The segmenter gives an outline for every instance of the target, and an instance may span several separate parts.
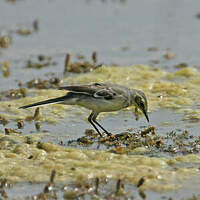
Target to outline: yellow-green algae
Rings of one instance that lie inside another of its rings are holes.
[[[48,181],[52,170],[55,169],[57,174],[56,179],[57,182],[66,182],[86,180],[97,177],[101,178],[124,179],[136,185],[141,177],[145,177],[145,182],[142,186],[142,189],[151,189],[157,191],[164,191],[173,190],[185,187],[184,183],[194,178],[199,179],[200,177],[200,172],[198,168],[184,168],[182,163],[193,163],[200,164],[200,157],[196,155],[178,156],[174,158],[155,158],[138,155],[125,155],[111,153],[107,151],[85,150],[70,148],[66,148],[50,143],[38,143],[37,140],[42,135],[26,136],[6,136],[2,134],[0,136],[0,166],[0,177],[12,182],[39,182]],[[27,137],[29,137],[29,141],[33,142],[27,142]]]
[[[32,103],[50,98],[51,98],[66,94],[67,93],[63,91],[51,90],[33,90],[35,89],[29,91],[35,93],[35,97],[28,97],[16,100],[11,101],[7,101],[1,102],[0,109],[0,117],[3,117],[7,119],[16,120],[25,120],[30,118],[28,117],[34,116],[34,110],[36,109],[29,109],[23,110],[25,109],[19,109],[20,106]],[[51,110],[47,107],[41,107],[40,112],[40,114],[37,120],[42,121],[53,123],[65,117],[68,112],[70,115],[70,110],[74,109],[73,108],[68,106],[58,105],[60,104],[52,104],[48,106],[50,106]]]
[[[151,189],[159,191],[177,189],[184,186],[184,181],[187,180],[200,177],[200,173],[198,168],[187,168],[181,167],[183,163],[200,163],[200,157],[196,155],[181,156],[169,159],[165,158],[150,158],[146,156],[120,154],[116,154],[105,151],[83,150],[63,147],[48,143],[37,144],[33,139],[33,143],[27,142],[24,136],[18,136],[13,140],[21,140],[17,143],[5,140],[1,140],[0,161],[1,167],[0,172],[0,176],[14,182],[25,181],[48,181],[52,169],[56,169],[57,173],[56,181],[64,181],[81,180],[96,177],[124,178],[128,180],[132,183],[136,184],[141,177],[146,177],[143,189]],[[143,89],[148,98],[150,111],[162,108],[172,108],[179,112],[184,113],[184,120],[200,121],[200,113],[198,108],[200,96],[200,72],[196,69],[192,67],[183,68],[174,73],[148,66],[138,65],[137,66],[119,67],[102,67],[97,69],[90,73],[75,75],[69,75],[63,80],[68,84],[80,84],[92,82],[109,82],[126,85],[131,88]],[[65,94],[65,91],[51,90],[32,90],[27,91],[34,97],[27,97],[16,100],[8,101],[1,101],[0,108],[0,117],[10,120],[29,120],[34,114],[34,109],[17,109],[21,106]],[[66,117],[77,118],[76,114],[80,115],[85,113],[85,109],[79,108],[75,106],[67,106],[55,104],[41,107],[39,116],[37,120],[53,123]],[[178,164],[174,169],[173,164]],[[131,110],[134,108],[129,108],[126,110]],[[6,135],[1,135],[2,139]],[[14,136],[6,136],[12,138]]]
[[[135,66],[113,67],[102,66],[89,73],[74,75],[70,74],[63,80],[68,84],[82,84],[94,82],[110,82],[125,85],[129,87],[143,90],[148,97],[149,105],[149,111],[150,111],[162,108],[171,108],[177,111],[185,114],[184,120],[200,121],[200,110],[198,109],[200,100],[200,71],[197,69],[192,67],[188,67],[180,69],[177,72],[171,73],[164,70],[149,66],[139,65]],[[65,91],[51,90],[33,90],[28,90],[36,96],[32,97],[28,97],[17,100],[1,102],[0,109],[0,116],[10,119],[17,120],[23,120],[34,114],[34,109],[20,110],[17,108],[23,105],[58,96],[65,94]],[[71,117],[75,114],[83,114],[86,110],[72,106],[60,105],[56,104],[45,107],[41,107],[41,114],[39,121],[55,122],[65,117],[66,115]],[[131,110],[134,108],[131,107],[126,110]]]

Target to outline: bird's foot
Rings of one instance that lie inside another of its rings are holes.
[[[116,135],[109,133],[108,135],[106,132],[107,135],[104,134],[104,137],[99,138],[99,142],[102,143],[114,141],[116,137],[114,136]]]
[[[114,134],[107,132],[105,132],[107,136],[112,136]]]
[[[113,140],[117,137],[113,134],[111,133],[105,133],[107,134],[106,138],[109,140]]]

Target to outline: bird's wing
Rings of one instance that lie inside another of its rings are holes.
[[[92,95],[96,92],[96,88],[93,87],[93,85],[79,85],[81,86],[77,85],[72,85],[74,86],[69,86],[59,87],[59,89],[63,90],[67,90],[72,92],[83,93],[87,93],[88,95]]]
[[[72,86],[68,86],[60,87],[59,89],[63,90],[67,90],[72,92],[85,94],[90,95],[96,98],[102,98],[111,99],[116,95],[114,91],[113,92],[112,87],[109,87],[109,85],[101,83],[94,83],[89,85],[85,85],[75,86],[77,85]]]
[[[106,88],[98,90],[96,93],[95,92],[93,96],[97,98],[98,98],[113,99],[116,94],[110,89],[109,88]]]

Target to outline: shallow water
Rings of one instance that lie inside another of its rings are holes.
[[[200,2],[196,1],[171,1],[163,2],[158,0],[142,1],[137,0],[120,2],[121,1],[75,1],[71,0],[49,1],[46,0],[39,3],[36,1],[19,1],[13,4],[6,1],[0,1],[0,36],[9,33],[12,37],[12,43],[7,50],[0,47],[0,63],[7,61],[10,63],[10,76],[6,78],[0,73],[0,90],[16,89],[19,82],[26,82],[35,78],[47,79],[52,76],[51,73],[60,78],[63,78],[65,54],[72,53],[72,61],[77,60],[76,55],[81,54],[90,60],[93,51],[98,51],[98,63],[110,64],[114,63],[122,65],[144,64],[153,65],[170,72],[174,72],[178,70],[175,66],[180,63],[186,63],[191,66],[195,65],[197,70],[199,65],[199,42],[200,22],[196,15],[199,11]],[[191,106],[190,97],[186,97],[184,102],[177,102],[180,107],[186,109],[190,107],[190,111],[180,109],[180,112],[174,111],[174,105],[168,102],[170,106],[162,108],[158,107],[154,109],[155,104],[151,105],[150,124],[147,124],[143,116],[137,123],[132,111],[121,111],[116,115],[106,115],[99,119],[102,124],[114,134],[120,133],[131,129],[138,131],[145,127],[152,125],[156,127],[156,133],[163,136],[172,131],[181,132],[187,129],[190,134],[198,137],[200,125],[199,122],[199,112],[192,114],[193,110],[199,111],[198,98],[195,105],[195,93],[192,97],[194,102]],[[46,134],[41,141],[50,141],[57,144],[61,141],[68,147],[68,141],[83,136],[86,128],[92,128],[86,121],[89,112],[84,109],[72,108],[66,108],[67,114],[62,114],[56,117],[60,120],[53,124],[49,123],[47,117],[42,122],[40,131]],[[28,59],[36,60],[39,54],[43,54],[51,57],[57,64],[54,66],[45,67],[39,70],[33,69],[26,69],[25,66]],[[34,19],[39,19],[39,28],[38,32],[34,32],[30,35],[24,36],[19,35],[12,32],[21,27],[32,29],[32,23]],[[184,192],[171,192],[162,195],[172,196],[178,199],[198,193],[198,189],[194,188]],[[25,128],[22,130],[23,134],[36,133],[35,122],[25,122]],[[88,147],[76,146],[76,148],[93,149],[108,149],[103,145],[99,146],[95,144]],[[150,191],[148,197],[150,199],[161,198],[161,195]],[[16,122],[10,118],[7,128],[17,128]],[[174,59],[166,59],[162,56],[169,52],[175,54]],[[11,194],[16,193],[22,193],[17,186],[11,190]],[[66,84],[73,82],[73,78],[64,77]],[[139,83],[133,86],[141,87],[148,91],[148,87]],[[40,192],[40,184],[32,187],[36,192]],[[181,78],[174,77],[173,82],[182,82]],[[24,184],[24,187],[28,192],[30,187],[28,184]],[[52,121],[52,113],[46,109],[43,111],[50,114]],[[195,120],[182,120],[185,118],[191,118],[192,115]],[[37,92],[33,93],[29,92],[28,95],[35,96]],[[152,51],[147,51],[151,47],[157,47]],[[1,126],[1,132],[4,132],[5,127]],[[27,111],[26,116],[34,111]],[[84,82],[84,79],[78,78],[77,80]],[[199,79],[194,79],[197,85]],[[166,156],[158,153],[156,156]],[[10,116],[16,116],[15,111],[11,111],[15,113]],[[184,81],[189,77],[183,77]],[[24,197],[28,193],[23,193]]]
[[[45,186],[45,184],[44,183],[36,184],[24,183],[26,184],[18,184],[14,186],[16,187],[6,190],[6,191],[9,197],[14,198],[18,197],[17,198],[19,199],[24,197],[25,196],[29,197],[43,192],[43,190],[42,190]],[[191,198],[191,196],[192,195],[188,194],[188,190],[184,190],[183,192],[182,190],[178,192],[177,191],[173,192],[169,195],[168,193],[156,193],[152,191],[147,191],[145,192],[146,196],[149,200],[160,199],[168,199],[168,198],[173,196],[173,198],[178,199],[182,198],[183,199]],[[136,188],[132,185],[126,185],[125,187],[128,194],[129,192],[130,196],[133,196],[135,200],[140,200],[141,198],[138,192],[137,188]],[[112,181],[110,181],[110,183],[106,185],[105,189],[102,188],[100,191],[101,193],[105,192],[106,189],[107,191],[107,193],[111,193],[111,191],[115,191],[115,186],[116,182]],[[63,191],[60,189],[64,186],[63,185],[59,185],[56,187],[57,193],[56,191],[57,196],[59,199],[63,199],[63,195],[64,195]],[[195,191],[190,190],[189,193],[191,193],[195,194],[196,191],[194,190]],[[24,195],[19,195],[22,194]],[[122,196],[121,199],[123,198]]]
[[[200,28],[199,21],[195,16],[199,11],[199,2],[195,1],[189,2],[186,0],[179,2],[178,0],[171,2],[162,2],[159,0],[152,0],[147,2],[144,0],[127,1],[121,4],[118,0],[101,2],[102,1],[75,1],[71,0],[67,1],[48,1],[46,0],[41,3],[34,1],[20,1],[15,4],[9,3],[5,1],[0,2],[1,19],[0,30],[1,35],[5,34],[11,30],[15,30],[19,27],[31,28],[34,19],[39,19],[39,31],[27,36],[23,36],[14,34],[13,39],[13,44],[7,50],[1,50],[0,61],[8,60],[11,64],[12,69],[11,72],[14,76],[1,80],[0,89],[8,89],[4,86],[9,80],[9,88],[16,88],[15,80],[20,80],[23,73],[23,81],[44,76],[47,71],[46,69],[39,70],[23,70],[24,62],[31,56],[36,56],[40,54],[52,55],[54,60],[58,63],[55,67],[49,67],[48,71],[54,72],[58,76],[62,76],[63,70],[64,57],[67,52],[73,55],[72,60],[75,60],[75,54],[82,54],[90,59],[92,51],[97,51],[99,55],[98,62],[107,64],[114,63],[125,65],[142,64],[152,64],[152,60],[159,60],[158,66],[170,70],[175,70],[173,66],[180,63],[187,63],[190,65],[199,65],[199,44],[198,46]],[[168,51],[176,54],[175,58],[170,60],[162,58]],[[157,51],[146,51],[151,47],[155,47],[161,49]],[[128,50],[122,51],[123,47]]]

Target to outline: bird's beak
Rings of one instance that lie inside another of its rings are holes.
[[[147,112],[144,110],[142,110],[148,122],[149,122],[149,118]]]

